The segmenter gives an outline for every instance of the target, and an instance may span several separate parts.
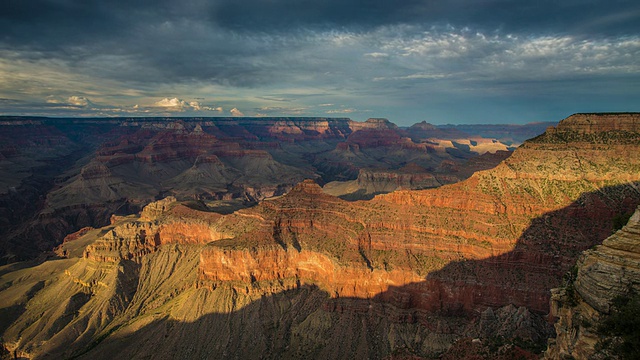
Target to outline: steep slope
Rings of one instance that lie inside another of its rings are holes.
[[[525,141],[542,133],[550,126],[555,126],[556,122],[535,122],[522,125],[510,124],[481,124],[443,125],[436,127],[435,131],[441,132],[450,136],[447,138],[470,138],[477,137],[493,139],[508,146],[517,146],[521,144]],[[418,127],[417,131],[425,131]]]
[[[585,115],[575,115],[562,121],[557,128],[524,144],[509,158],[493,170],[476,173],[467,181],[430,191],[414,192],[402,191],[380,196],[380,200],[419,209],[423,215],[414,221],[428,234],[444,243],[454,244],[468,261],[449,264],[443,271],[431,274],[427,278],[444,289],[436,291],[436,298],[444,297],[446,305],[454,310],[456,305],[468,311],[480,304],[494,306],[508,303],[521,304],[538,311],[546,311],[549,297],[547,289],[558,284],[563,273],[568,270],[579,253],[607,237],[612,229],[612,220],[616,215],[632,211],[640,198],[637,188],[640,160],[637,154],[640,139],[634,125],[629,125],[628,130],[606,130],[592,134],[583,133],[572,125],[581,122]],[[617,121],[615,115],[592,115],[591,122],[605,124]],[[640,122],[640,117],[634,116],[633,124]]]
[[[25,119],[21,118],[0,117],[0,264],[38,256],[43,251],[51,249],[51,238],[62,237],[68,233],[68,225],[64,219],[52,219],[41,213],[46,204],[45,200],[47,193],[54,189],[59,181],[65,177],[65,173],[103,141],[119,136],[122,132],[110,124],[90,124],[84,127],[81,133],[67,130],[64,125],[48,122],[42,118]],[[81,211],[78,211],[77,217],[82,217]]]
[[[471,138],[467,135],[459,132],[449,133],[435,130],[434,126],[425,123],[417,124],[405,130],[399,128],[394,124],[385,119],[372,118],[363,123],[352,125],[353,131],[344,142],[338,143],[335,149],[317,154],[313,161],[325,181],[331,180],[325,188],[327,193],[350,200],[369,199],[380,193],[387,193],[401,188],[408,189],[418,189],[431,188],[464,180],[476,171],[490,169],[496,165],[510,154],[508,147],[492,139],[477,137]],[[486,155],[482,161],[475,161],[479,155]]]
[[[356,180],[346,181],[335,181],[325,184],[323,190],[328,194],[350,200],[363,200],[370,199],[379,194],[389,193],[398,190],[417,190],[438,187],[447,184],[452,184],[468,178],[475,172],[493,168],[512,154],[507,151],[497,151],[493,153],[485,153],[479,156],[473,157],[465,161],[457,160],[450,160],[446,158],[438,158],[433,160],[437,167],[427,169],[412,162],[398,169],[360,169]]]
[[[347,202],[324,193],[313,181],[304,181],[285,195],[227,215],[199,210],[169,199],[148,205],[139,217],[114,217],[110,227],[89,231],[62,245],[58,253],[69,258],[46,262],[36,267],[17,266],[1,268],[0,314],[7,325],[2,336],[6,350],[35,358],[80,356],[84,358],[145,357],[174,358],[178,357],[315,358],[383,358],[389,356],[432,356],[443,352],[461,337],[519,336],[537,344],[551,334],[542,320],[548,309],[549,289],[559,285],[563,274],[573,265],[579,253],[609,236],[616,216],[633,211],[640,203],[640,136],[636,127],[639,116],[622,126],[606,124],[619,121],[615,115],[575,115],[525,144],[495,169],[479,172],[462,182],[430,190],[400,191],[375,197],[372,201]],[[600,130],[584,131],[583,121]]]
[[[142,118],[64,119],[0,117],[0,224],[0,264],[37,257],[60,243],[67,234],[82,228],[106,225],[111,214],[134,214],[151,201],[171,195],[181,200],[198,199],[214,206],[220,200],[249,204],[265,198],[284,194],[304,178],[317,178],[322,183],[336,178],[355,179],[360,170],[386,173],[393,177],[403,172],[402,168],[416,160],[425,168],[425,181],[414,182],[420,187],[455,182],[467,177],[475,170],[492,167],[496,162],[473,162],[474,153],[463,149],[450,156],[444,148],[437,151],[424,144],[413,143],[401,129],[385,119],[372,119],[362,123],[343,118]],[[360,186],[369,199],[374,193],[391,191],[406,181],[402,180],[394,186],[375,176]],[[438,177],[438,181],[430,181],[431,174]]]
[[[575,358],[590,358],[596,355],[595,345],[601,338],[597,331],[597,323],[611,311],[611,303],[616,296],[628,295],[631,291],[640,292],[640,209],[638,209],[630,219],[627,225],[605,240],[601,245],[586,251],[580,257],[573,273],[566,286],[552,290],[552,299],[551,314],[559,319],[555,324],[557,337],[550,341],[549,348],[545,354],[546,359],[561,359],[571,356]],[[603,359],[606,354],[599,354]]]

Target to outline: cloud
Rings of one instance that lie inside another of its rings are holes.
[[[158,107],[164,109],[168,111],[175,111],[182,112],[186,111],[201,112],[223,112],[223,108],[219,106],[217,107],[210,106],[204,105],[197,101],[186,101],[175,97],[173,98],[164,98],[154,103],[152,107]]]
[[[199,103],[200,102],[195,101],[191,101],[190,103],[189,101],[189,106],[191,106],[194,110],[199,111],[202,109],[202,108]]]
[[[235,117],[236,116],[241,117],[246,115],[236,108],[232,108],[230,111],[230,114]]]
[[[640,3],[629,1],[565,1],[541,0],[534,3],[496,0],[408,1],[394,2],[355,0],[305,2],[301,7],[298,0],[242,0],[192,1],[180,4],[166,0],[130,2],[114,0],[109,3],[35,0],[8,2],[0,14],[0,95],[32,106],[1,103],[0,111],[57,115],[94,113],[161,115],[176,111],[185,116],[215,115],[231,108],[252,109],[259,114],[326,116],[328,111],[354,110],[353,116],[363,115],[359,109],[371,109],[378,116],[407,120],[437,111],[454,119],[481,115],[468,109],[481,105],[520,107],[511,114],[529,114],[521,121],[542,120],[553,111],[565,117],[567,112],[596,108],[637,111],[640,77]]]
[[[334,109],[326,111],[327,114],[346,114],[353,113],[357,111],[356,109],[348,108],[346,109]]]
[[[46,103],[51,104],[61,104],[64,102],[52,95],[48,97],[47,96]]]
[[[364,54],[365,56],[375,58],[388,58],[389,56],[389,54],[381,52],[371,52],[373,53],[368,53]]]
[[[367,30],[384,26],[427,24],[431,26],[451,25],[455,27],[467,27],[490,31],[500,29],[506,32],[525,32],[532,33],[567,32],[622,34],[628,35],[637,33],[640,7],[636,2],[628,1],[607,2],[602,0],[588,2],[543,0],[532,3],[517,1],[487,0],[483,1],[469,0],[437,1],[407,0],[401,2],[354,0],[331,0],[311,2],[305,2],[305,6],[297,6],[297,0],[274,0],[267,2],[260,0],[219,0],[214,8],[213,20],[224,27],[236,30],[273,31],[281,31],[304,26],[342,28],[347,27]]]
[[[378,81],[399,80],[431,80],[442,79],[450,76],[447,74],[434,74],[418,73],[407,75],[406,76],[384,77],[374,77],[372,80],[376,82]]]
[[[91,101],[85,97],[81,96],[70,96],[67,100],[68,104],[82,107],[86,107],[87,106],[92,105]]]
[[[263,116],[273,115],[278,116],[278,115],[295,116],[299,116],[307,114],[308,108],[306,107],[290,107],[268,106],[264,107],[256,108],[255,110],[257,114],[261,114]]]
[[[97,108],[97,106],[87,98],[83,96],[72,95],[65,99],[58,96],[50,95],[45,99],[46,104],[58,105],[59,107],[76,108],[86,108],[90,107],[93,108]]]
[[[185,110],[183,109],[189,105],[184,101],[177,98],[165,98],[163,99],[158,101],[154,103],[154,106],[158,107],[167,108],[173,110],[180,111]]]
[[[201,104],[197,101],[191,101],[190,103],[189,101],[189,106],[195,111],[210,111],[223,112],[223,108],[222,107],[218,107],[206,106]]]

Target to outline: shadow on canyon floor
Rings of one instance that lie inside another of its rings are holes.
[[[535,218],[520,237],[512,251],[485,259],[453,262],[427,276],[424,281],[392,288],[369,299],[353,298],[331,298],[327,292],[314,285],[304,285],[260,298],[230,313],[208,312],[192,321],[179,321],[164,315],[143,325],[121,329],[97,344],[80,358],[172,358],[383,358],[392,355],[432,355],[445,350],[458,336],[481,336],[483,331],[472,326],[486,307],[498,308],[502,306],[527,307],[538,320],[531,326],[542,326],[539,342],[544,343],[550,327],[536,322],[548,312],[550,289],[559,285],[563,275],[575,262],[580,252],[602,241],[611,234],[615,216],[633,212],[640,203],[639,183],[632,183],[583,194],[579,199],[566,207]],[[198,295],[191,306],[202,306],[226,299],[248,298],[239,288],[223,285],[211,288],[204,286],[195,290]],[[246,294],[252,293],[252,285],[247,285]]]

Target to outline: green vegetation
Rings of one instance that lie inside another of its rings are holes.
[[[583,133],[576,131],[565,130],[554,133],[545,133],[527,141],[530,143],[549,143],[553,144],[579,142],[586,142],[596,144],[637,144],[640,140],[638,133],[630,131],[615,130],[598,132],[596,133]]]
[[[616,357],[620,359],[637,359],[640,352],[640,294],[630,290],[629,294],[618,296],[613,299],[610,313],[602,318],[597,327],[597,333],[603,338],[596,344],[596,350]]]

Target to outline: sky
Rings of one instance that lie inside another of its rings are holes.
[[[518,123],[559,120],[577,112],[613,112],[640,111],[640,1],[541,0],[535,1],[483,0],[367,0],[126,0],[2,0],[0,7],[0,115],[77,116],[296,116],[347,117],[360,121],[373,117],[384,117],[402,126],[424,121],[435,124]]]

